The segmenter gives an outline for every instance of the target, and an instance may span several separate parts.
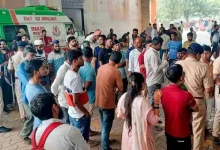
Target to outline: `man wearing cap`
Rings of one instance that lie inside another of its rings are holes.
[[[188,40],[184,42],[183,47],[183,48],[187,49],[192,43],[196,43],[197,42],[193,41],[193,33],[189,32],[187,35],[187,38]]]
[[[42,59],[46,59],[46,56],[43,48],[44,46],[43,41],[41,40],[35,40],[34,43],[35,48],[37,52],[36,57],[37,58]]]
[[[28,43],[26,42],[20,41],[17,43],[18,49],[15,55],[12,56],[8,63],[8,68],[9,72],[13,73],[14,71],[15,73],[15,92],[18,105],[20,114],[20,118],[23,120],[25,120],[25,114],[24,107],[22,101],[21,91],[17,74],[16,72],[19,64],[21,64],[24,58],[23,57],[23,51],[25,47]]]
[[[185,73],[185,85],[188,90],[193,96],[197,103],[199,107],[199,112],[193,112],[192,124],[193,130],[194,139],[193,150],[199,150],[203,149],[203,145],[205,133],[206,113],[206,107],[204,99],[206,92],[206,94],[210,94],[212,90],[213,85],[212,80],[209,73],[208,72],[208,67],[205,65],[199,62],[199,61],[204,50],[203,50],[202,46],[196,43],[192,43],[194,44],[191,44],[187,51],[188,52],[188,56],[185,60],[177,61],[176,64],[180,64],[183,68],[183,72]]]
[[[48,56],[48,60],[50,72],[50,75],[52,82],[56,76],[56,74],[61,65],[63,64],[65,60],[64,57],[64,53],[66,53],[62,50],[61,49],[59,44],[59,40],[53,40],[52,43],[53,50]]]
[[[21,132],[21,136],[24,140],[25,142],[30,143],[31,141],[29,137],[33,129],[33,123],[34,119],[30,110],[28,101],[26,97],[25,92],[26,86],[29,80],[29,78],[25,69],[25,62],[35,58],[36,54],[36,50],[30,47],[26,47],[23,52],[24,60],[20,65],[18,65],[16,73],[20,84],[20,87],[22,96],[22,100],[24,107],[26,115],[26,120],[25,120],[23,128]]]

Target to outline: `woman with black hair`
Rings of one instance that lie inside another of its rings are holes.
[[[139,73],[133,72],[129,77],[129,81],[128,92],[123,95],[122,96],[119,101],[116,112],[117,113],[117,117],[120,118],[125,119],[124,128],[123,126],[122,143],[122,150],[154,150],[155,148],[154,143],[153,130],[153,126],[157,124],[159,119],[159,103],[161,95],[161,91],[156,91],[154,95],[154,103],[153,107],[149,104],[147,99],[142,95],[142,91],[144,90],[145,84],[143,75]]]

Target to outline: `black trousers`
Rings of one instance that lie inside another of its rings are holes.
[[[170,135],[166,133],[165,136],[166,134],[167,144],[167,150],[189,150],[193,149],[191,147],[191,136],[189,136],[185,138],[177,138]]]

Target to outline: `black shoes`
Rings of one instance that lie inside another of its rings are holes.
[[[12,129],[4,127],[3,125],[1,128],[0,126],[0,133],[3,133],[10,132]]]
[[[220,138],[218,137],[213,137],[213,143],[216,145],[220,145]]]

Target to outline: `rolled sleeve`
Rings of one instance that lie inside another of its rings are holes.
[[[123,84],[121,74],[118,70],[116,82],[117,87],[121,93],[123,90]]]

